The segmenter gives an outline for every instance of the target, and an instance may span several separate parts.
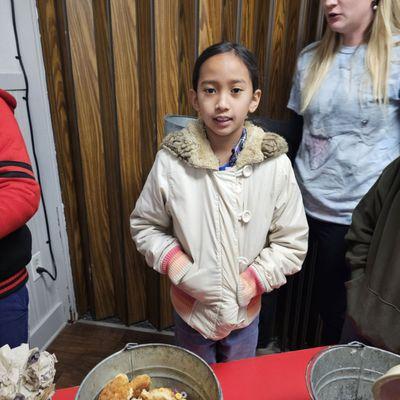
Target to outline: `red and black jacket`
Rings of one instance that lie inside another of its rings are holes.
[[[35,179],[24,141],[13,113],[16,106],[16,100],[8,93],[0,89],[0,298],[7,296],[25,284],[28,278],[26,267],[31,258],[31,234],[25,223],[33,216],[37,209],[40,201],[40,188]]]

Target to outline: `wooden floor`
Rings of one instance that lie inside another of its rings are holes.
[[[95,325],[81,322],[77,322],[66,326],[46,350],[51,353],[55,354],[57,358],[55,383],[57,389],[79,385],[90,370],[98,363],[108,356],[124,348],[126,343],[166,343],[173,344],[174,339],[172,335],[163,333],[135,330],[122,329],[118,328]]]

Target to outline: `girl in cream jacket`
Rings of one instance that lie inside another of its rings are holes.
[[[190,124],[186,129],[169,134],[163,142],[131,217],[131,233],[139,252],[144,255],[149,266],[162,274],[168,274],[171,281],[171,300],[176,312],[184,322],[204,337],[213,341],[220,341],[236,330],[247,327],[259,316],[261,293],[271,291],[286,283],[286,276],[299,272],[306,253],[308,229],[300,193],[286,152],[287,144],[279,135],[268,133],[249,123],[244,123],[245,141],[232,167],[223,170],[213,150],[208,127],[203,119]],[[231,109],[230,101],[225,98],[223,107]],[[209,90],[205,96],[214,95],[218,90]],[[222,129],[227,124],[221,123]]]

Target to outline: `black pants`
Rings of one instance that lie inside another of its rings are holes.
[[[257,348],[263,348],[267,347],[273,337],[275,324],[276,314],[276,310],[278,302],[278,290],[273,290],[272,292],[266,293],[262,295],[261,309],[259,319],[259,334]]]
[[[316,307],[323,322],[321,340],[321,344],[327,345],[339,343],[343,326],[346,309],[346,292],[344,282],[349,279],[350,272],[345,262],[345,257],[346,247],[344,238],[350,226],[345,225],[321,221],[308,217],[308,221],[310,230],[310,247],[316,246],[315,276],[313,296],[313,302]]]

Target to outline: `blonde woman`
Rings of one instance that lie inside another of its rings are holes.
[[[326,344],[339,343],[346,306],[345,281],[350,277],[345,262],[345,246],[344,237],[351,222],[352,211],[363,196],[374,183],[385,167],[400,154],[400,9],[399,0],[322,0],[327,26],[323,39],[306,47],[299,57],[288,107],[303,118],[303,135],[295,161],[295,171],[303,196],[310,227],[310,244],[317,246],[315,297],[323,323],[322,342]]]

